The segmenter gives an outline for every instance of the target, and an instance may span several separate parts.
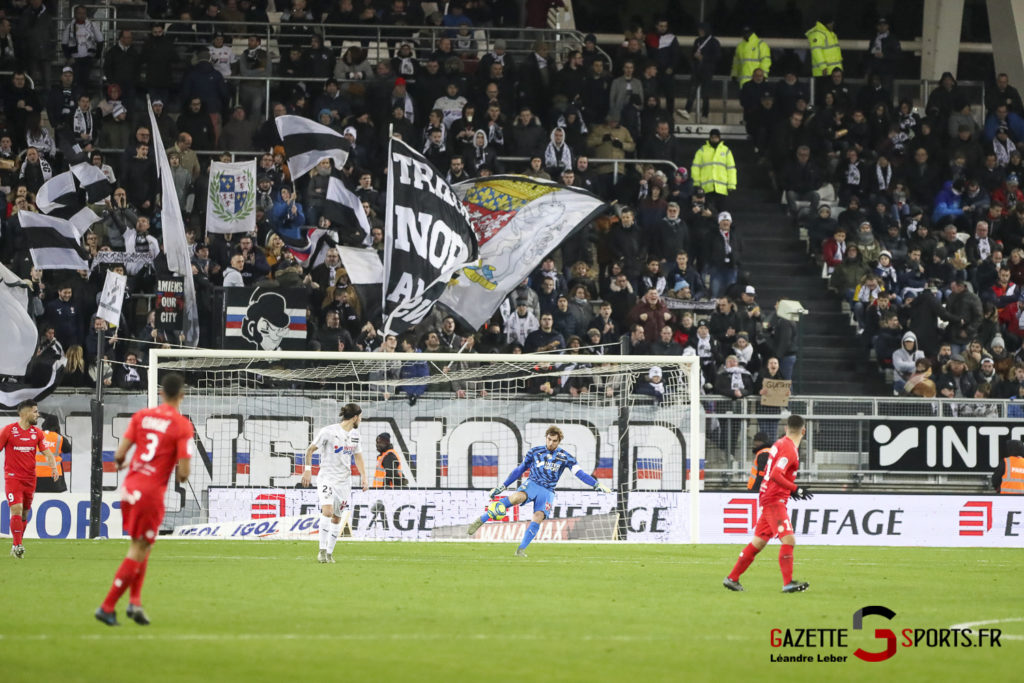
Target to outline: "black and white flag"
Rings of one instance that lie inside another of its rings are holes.
[[[81,233],[69,221],[55,217],[26,211],[17,214],[23,234],[35,267],[45,270],[54,269],[89,270],[89,254],[80,244]]]
[[[92,204],[99,203],[111,195],[111,184],[101,169],[93,164],[81,163],[71,167],[71,172],[78,181],[80,191],[84,193],[86,202]]]
[[[340,175],[340,171],[334,170],[329,180],[327,194],[322,208],[321,215],[327,218],[331,223],[330,227],[338,233],[340,241],[343,245],[354,246],[359,245],[370,246],[372,242],[371,229],[361,201],[345,184]]]
[[[44,182],[37,192],[36,199],[36,205],[41,212],[48,214],[55,209],[77,207],[82,205],[79,199],[77,186],[74,175],[69,171],[65,171]]]
[[[402,141],[392,138],[390,142],[384,260],[384,326],[386,334],[399,334],[420,322],[427,314],[444,291],[449,280],[457,270],[474,262],[478,255],[478,246],[475,234],[470,225],[469,213],[442,175],[418,152]]]
[[[87,204],[100,202],[110,195],[110,184],[99,168],[85,163],[74,165],[71,170],[55,176],[41,186],[37,195],[37,207],[44,213],[71,222],[79,233],[84,234],[92,225],[100,220],[99,216],[89,208]]]
[[[349,142],[339,133],[328,127],[300,116],[284,115],[276,118],[275,123],[284,145],[288,165],[293,181],[308,172],[324,159],[333,159],[337,169],[343,168],[347,160],[350,147]]]

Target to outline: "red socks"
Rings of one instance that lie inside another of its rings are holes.
[[[13,546],[21,545],[23,540],[24,526],[22,515],[12,515],[10,522],[10,526],[13,538]]]
[[[792,581],[794,559],[793,554],[794,546],[785,544],[780,547],[779,558],[779,564],[783,578],[784,585]]]
[[[728,578],[737,582],[739,578],[751,564],[759,551],[752,544],[748,544],[741,553],[733,569]]]
[[[130,592],[130,602],[132,605],[139,606],[141,605],[141,591],[145,576],[148,563],[148,556],[141,564],[137,574],[131,585]]]
[[[103,611],[108,612],[114,611],[117,602],[123,594],[133,583],[143,565],[135,560],[125,558],[121,564],[116,574],[111,588],[102,606]]]

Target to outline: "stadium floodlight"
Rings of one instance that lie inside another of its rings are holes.
[[[196,424],[196,453],[191,480],[194,491],[168,489],[166,524],[176,527],[316,514],[316,491],[299,488],[305,450],[319,429],[338,420],[340,406],[351,401],[362,406],[362,450],[369,479],[373,479],[378,454],[374,438],[387,431],[402,468],[401,488],[372,488],[366,493],[353,467],[352,504],[346,521],[353,537],[369,539],[466,539],[465,525],[487,508],[487,492],[505,479],[531,447],[544,444],[544,430],[554,423],[566,433],[562,446],[576,457],[583,469],[614,490],[615,496],[594,492],[568,473],[561,478],[552,517],[560,523],[539,534],[538,539],[697,542],[699,526],[698,499],[705,424],[700,406],[699,363],[695,356],[637,356],[565,354],[387,353],[155,349],[150,352],[149,405],[157,405],[160,373],[183,372],[190,387],[181,411]],[[510,511],[506,521],[486,524],[474,538],[510,540],[531,517],[532,505]],[[655,519],[632,518],[640,510],[656,510]]]

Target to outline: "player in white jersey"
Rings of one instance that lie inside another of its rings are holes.
[[[355,402],[343,405],[340,423],[326,426],[319,431],[313,443],[307,448],[305,456],[305,468],[302,478],[302,485],[307,486],[311,483],[312,471],[311,459],[314,452],[320,451],[320,468],[317,477],[317,490],[322,516],[320,523],[318,563],[334,563],[333,553],[340,531],[342,510],[348,506],[351,487],[351,463],[354,459],[361,479],[363,491],[368,490],[369,483],[361,450],[359,427],[361,419],[361,408]]]

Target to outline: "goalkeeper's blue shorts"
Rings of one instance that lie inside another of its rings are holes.
[[[553,513],[553,506],[555,498],[555,492],[551,490],[529,481],[517,489],[527,494],[527,502],[533,502],[534,506],[534,512],[542,512],[546,518],[550,518]]]

